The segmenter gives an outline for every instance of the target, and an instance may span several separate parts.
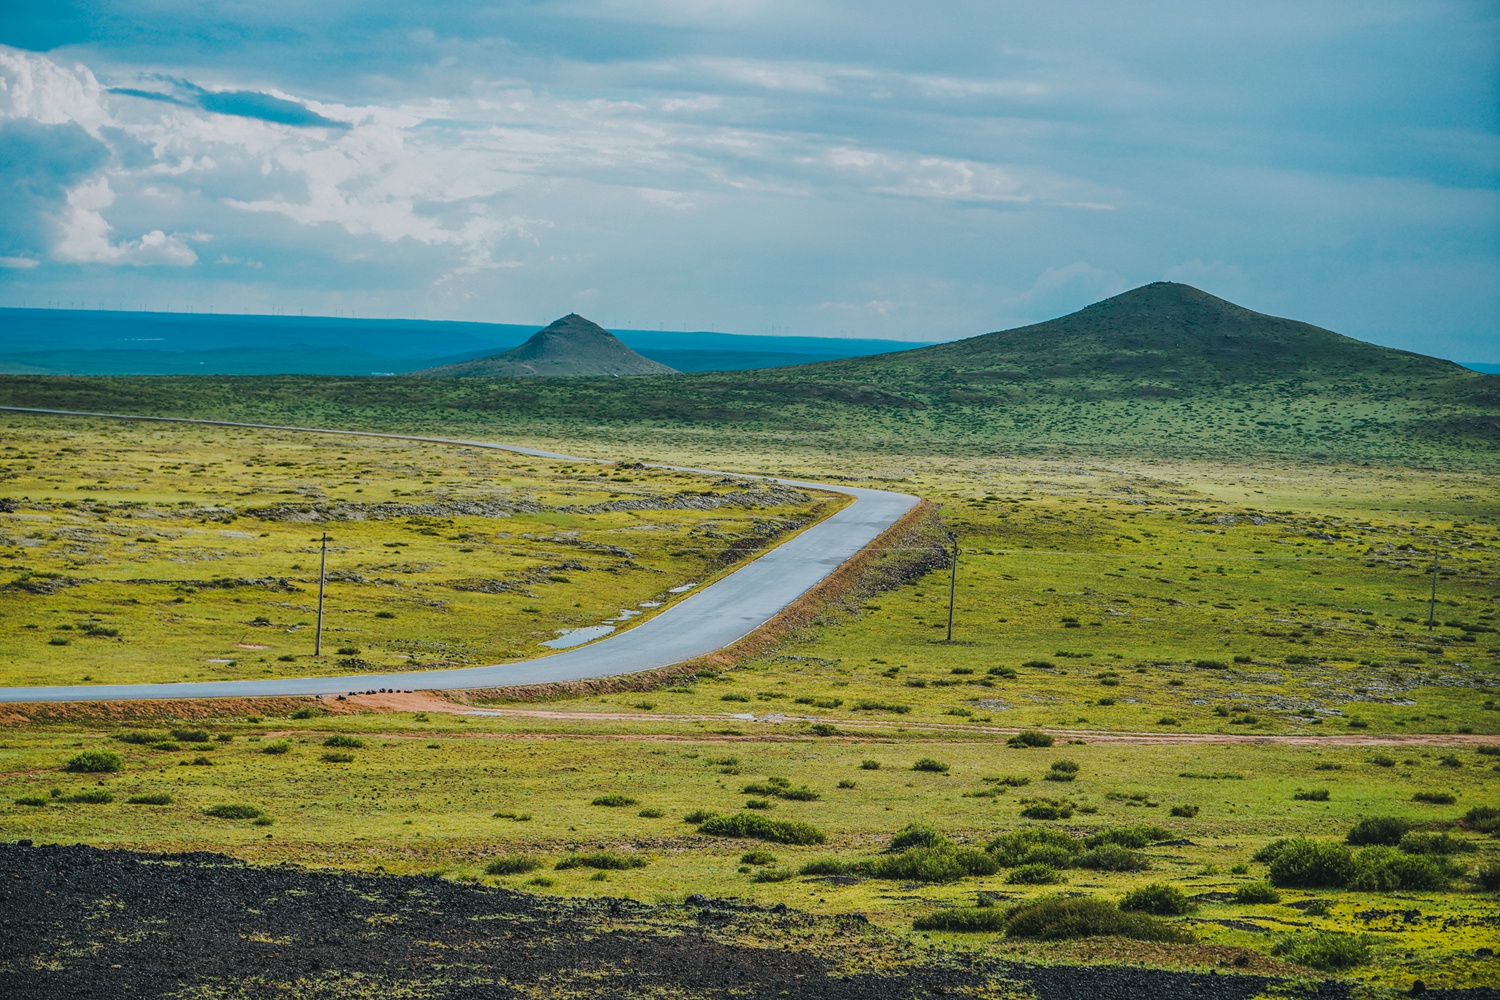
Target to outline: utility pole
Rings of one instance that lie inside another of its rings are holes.
[[[1429,606],[1429,619],[1427,626],[1430,632],[1434,627],[1435,623],[1435,603],[1439,569],[1438,556],[1436,550],[1434,554],[1433,571],[1431,591]]]
[[[946,641],[951,643],[953,639],[953,630],[954,608],[956,593],[956,576],[959,554],[958,542],[955,534],[949,532],[949,539],[953,546],[950,581],[950,596],[947,625],[947,637]]]
[[[324,597],[326,578],[326,564],[328,536],[325,530],[322,534],[321,542],[320,571],[318,594],[317,618],[314,655],[318,656],[321,652],[321,637],[323,626]]]

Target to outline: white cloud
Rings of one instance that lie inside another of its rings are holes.
[[[197,255],[179,236],[166,234],[158,229],[146,233],[138,239],[115,243],[111,241],[111,227],[101,213],[115,202],[108,179],[100,178],[77,186],[68,192],[68,211],[63,221],[62,234],[52,253],[56,259],[74,263],[189,266],[197,262]]]
[[[0,268],[6,269],[23,270],[34,268],[39,265],[39,261],[33,258],[12,256],[4,256],[0,258]]]

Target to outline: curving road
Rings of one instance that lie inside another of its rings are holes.
[[[855,502],[739,569],[637,625],[584,646],[519,662],[444,670],[258,680],[116,685],[0,687],[0,703],[332,695],[374,688],[441,690],[496,687],[580,680],[645,671],[684,662],[729,646],[773,618],[883,533],[920,502],[916,496],[885,491],[654,464],[656,468],[737,476],[849,495]],[[571,461],[597,461],[516,446],[421,436],[178,418],[10,407],[0,407],[0,411],[48,415],[180,423],[392,439],[497,450]]]

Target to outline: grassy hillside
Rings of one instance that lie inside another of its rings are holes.
[[[1253,313],[1186,286],[1162,283],[1137,289],[1049,323],[896,354],[776,369],[615,379],[488,379],[259,377],[89,378],[0,377],[0,404],[203,416],[605,443],[647,455],[665,447],[755,453],[790,450],[984,455],[1033,452],[1288,457],[1416,464],[1483,464],[1500,444],[1500,379],[1440,360],[1366,344],[1312,326]]]

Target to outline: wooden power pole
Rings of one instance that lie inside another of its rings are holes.
[[[1434,555],[1433,572],[1431,590],[1429,605],[1429,619],[1427,626],[1430,632],[1434,627],[1435,623],[1435,607],[1436,593],[1439,571],[1438,553],[1435,550]]]
[[[956,576],[959,554],[959,549],[956,535],[949,533],[949,539],[953,546],[950,580],[950,596],[947,625],[947,642],[953,642],[953,631],[954,609],[956,593]]]
[[[321,636],[323,628],[324,598],[326,579],[326,564],[328,536],[325,530],[322,534],[321,542],[320,569],[317,610],[317,621],[315,635],[315,645],[314,656],[321,655]]]

